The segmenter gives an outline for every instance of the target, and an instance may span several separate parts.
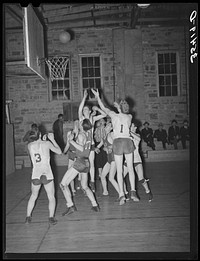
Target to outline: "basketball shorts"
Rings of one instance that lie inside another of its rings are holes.
[[[107,161],[110,165],[111,163],[111,162],[115,160],[114,157],[114,153],[112,152],[110,153],[108,153],[107,156]]]
[[[89,161],[88,159],[80,158],[76,158],[75,162],[74,160],[73,168],[77,170],[78,172],[83,173],[88,173],[89,171]]]
[[[40,179],[32,179],[32,183],[35,185],[39,185],[44,184],[45,185],[51,182],[53,179],[49,179],[49,181],[46,176],[47,175],[41,175]]]
[[[68,159],[73,160],[74,162],[76,155],[76,153],[72,151],[69,151],[68,154]]]
[[[116,138],[118,139],[114,139],[113,144],[113,151],[114,155],[120,155],[133,153],[135,147],[132,140],[129,138]]]

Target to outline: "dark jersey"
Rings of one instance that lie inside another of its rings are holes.
[[[92,131],[90,130],[85,133],[86,139],[86,141],[83,147],[84,147],[83,151],[81,151],[77,149],[76,148],[76,153],[77,157],[82,158],[88,158],[91,150],[92,138]]]

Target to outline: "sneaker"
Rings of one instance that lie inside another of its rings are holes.
[[[49,223],[50,225],[54,225],[57,224],[57,220],[53,217],[49,217]]]
[[[95,186],[94,182],[90,182],[90,187],[93,192],[95,192]]]
[[[92,206],[91,210],[93,210],[95,212],[99,212],[100,211],[100,207],[98,206]]]
[[[110,194],[108,192],[104,192],[103,195],[106,196]]]
[[[152,192],[151,191],[147,193],[148,197],[148,201],[151,202],[153,198]]]
[[[131,191],[131,199],[133,199],[133,201],[138,202],[139,200],[138,195],[137,197],[136,191]]]
[[[126,203],[126,199],[125,196],[121,196],[119,199],[119,205],[124,205]]]
[[[30,224],[32,220],[31,216],[27,216],[25,222],[25,224]]]
[[[128,193],[129,192],[125,193],[125,201],[129,201],[130,199]]]
[[[74,205],[66,209],[66,211],[62,213],[62,216],[68,215],[73,213],[73,212],[77,211],[76,207]]]

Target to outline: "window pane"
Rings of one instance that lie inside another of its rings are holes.
[[[100,67],[100,58],[99,57],[95,57],[94,59],[95,61],[95,65],[96,67]]]
[[[171,96],[171,86],[166,86],[166,96]]]
[[[82,67],[87,67],[87,58],[86,57],[82,57]]]
[[[171,53],[171,63],[176,63],[176,53]]]
[[[88,88],[89,87],[88,83],[88,79],[83,79],[83,88]]]
[[[99,68],[95,68],[95,77],[100,77],[100,69]]]
[[[69,69],[66,69],[65,74],[64,78],[65,76],[65,78],[69,78]]]
[[[159,65],[158,69],[159,73],[160,74],[164,74],[164,66],[163,65]]]
[[[52,89],[56,89],[57,87],[57,82],[58,81],[54,80],[52,82]]]
[[[58,94],[59,98],[63,98],[63,91],[58,91]]]
[[[165,73],[168,74],[170,73],[170,66],[171,65],[167,64],[165,66]]]
[[[162,54],[158,54],[158,64],[162,64],[163,62],[163,55]]]
[[[94,88],[94,79],[89,79],[89,86],[90,88]]]
[[[63,80],[57,80],[58,84],[56,85],[58,85],[58,89],[63,89]]]
[[[70,80],[66,79],[64,81],[64,87],[69,89],[69,81]]]
[[[171,73],[176,73],[176,64],[171,64]]]
[[[52,95],[53,99],[57,99],[57,91],[52,91]]]
[[[169,53],[165,53],[164,56],[164,63],[170,63],[170,57]]]
[[[100,89],[101,87],[101,79],[99,78],[97,79],[95,79],[95,88],[96,88]]]
[[[93,68],[89,68],[89,77],[94,77],[94,69]]]
[[[163,90],[165,90],[164,87],[165,86],[160,86],[159,89],[160,96],[165,96],[165,91]]]
[[[166,76],[166,85],[171,85],[171,77],[170,76]]]
[[[65,95],[69,100],[70,98],[70,94],[69,90],[65,90]]]
[[[84,77],[88,77],[88,69],[86,68],[84,69],[82,69],[82,76]]]
[[[174,85],[172,87],[172,96],[177,96],[178,94],[177,87],[178,86]]]
[[[159,85],[164,85],[165,81],[164,83],[164,76],[159,76]]]
[[[88,57],[88,67],[93,67],[94,66],[93,61],[93,57]]]
[[[172,75],[172,84],[175,85],[177,84],[177,76],[176,75]]]

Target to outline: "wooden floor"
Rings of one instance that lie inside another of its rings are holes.
[[[140,202],[129,201],[124,205],[120,207],[116,201],[117,194],[109,183],[110,196],[102,196],[101,184],[97,180],[97,188],[96,197],[101,209],[98,213],[91,211],[91,203],[80,189],[74,198],[78,211],[68,216],[62,217],[62,213],[66,206],[64,198],[58,184],[65,172],[66,167],[59,166],[54,169],[57,201],[56,216],[58,223],[54,226],[49,226],[48,221],[48,201],[46,195],[45,190],[42,188],[32,216],[32,223],[29,225],[24,224],[26,213],[27,202],[30,196],[30,186],[31,168],[25,168],[7,176],[6,180],[5,221],[5,256],[9,258],[9,254],[34,253],[42,254],[43,253],[53,254],[78,253],[83,257],[84,253],[100,253],[96,256],[100,257],[102,253],[118,253],[116,257],[118,259],[121,253],[125,257],[126,252],[130,255],[136,253],[154,252],[159,254],[166,253],[190,252],[190,167],[189,161],[179,162],[146,162],[146,175],[150,180],[150,184],[154,197],[153,201],[149,203],[146,195],[142,186],[138,186],[138,191],[140,198]]]

